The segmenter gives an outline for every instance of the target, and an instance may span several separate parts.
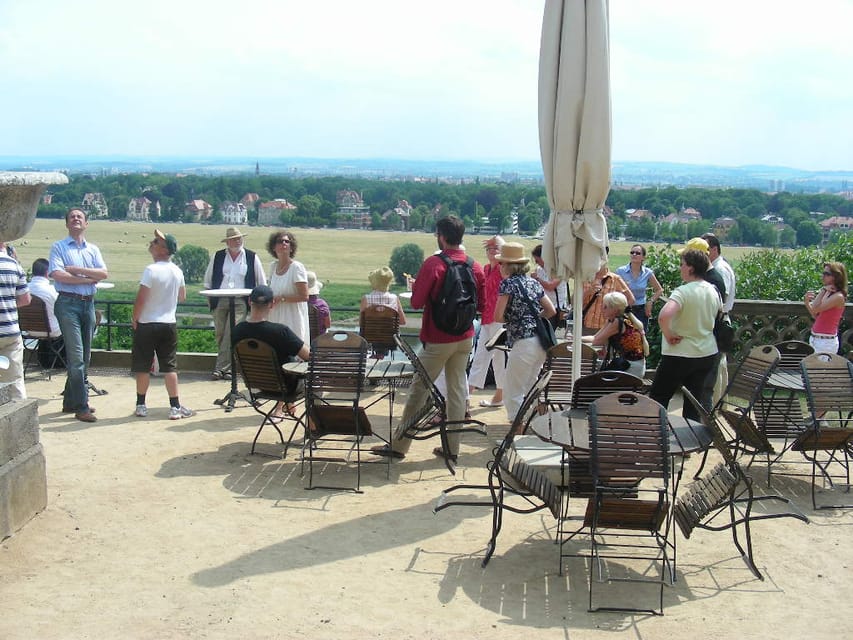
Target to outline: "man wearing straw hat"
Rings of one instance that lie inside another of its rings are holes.
[[[209,262],[204,278],[205,289],[252,289],[258,285],[266,285],[267,281],[261,261],[255,253],[243,247],[243,238],[248,236],[235,227],[228,227],[222,241],[227,247],[216,252]],[[216,362],[212,376],[216,380],[231,377],[231,348],[229,310],[230,305],[226,302],[220,303],[219,298],[209,298],[209,305],[212,312],[218,351]],[[236,299],[235,304],[235,323],[243,321],[247,314],[247,299]]]

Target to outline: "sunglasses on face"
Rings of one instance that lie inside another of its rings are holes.
[[[278,244],[290,244],[290,240],[286,238],[280,238],[275,242]]]
[[[638,255],[642,256],[643,255],[641,251],[630,251],[630,255]]]
[[[825,271],[821,274],[824,276],[831,276],[833,275],[832,272],[828,271]]]

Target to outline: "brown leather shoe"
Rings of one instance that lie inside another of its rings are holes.
[[[97,417],[95,416],[93,412],[89,411],[87,412],[81,412],[75,413],[75,418],[81,421],[86,422],[92,423],[97,421]]]
[[[76,410],[73,408],[69,408],[63,407],[62,409],[62,413],[76,413]],[[96,409],[94,407],[90,407],[89,410],[90,413],[96,413]]]

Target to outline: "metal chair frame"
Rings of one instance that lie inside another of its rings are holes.
[[[383,357],[396,349],[395,335],[399,334],[399,315],[396,309],[383,305],[370,305],[365,310],[360,312],[359,325],[359,334],[369,343],[374,357],[379,357],[379,353]]]
[[[252,442],[250,453],[254,455],[258,438],[266,425],[271,425],[276,431],[284,448],[281,458],[285,458],[289,447],[299,426],[305,427],[304,406],[301,413],[287,411],[278,421],[273,415],[278,404],[295,405],[304,404],[303,385],[301,381],[295,391],[289,389],[290,378],[284,374],[274,348],[264,341],[253,338],[245,338],[234,345],[235,358],[250,396],[249,401],[254,410],[263,417]],[[286,443],[278,423],[285,420],[293,421],[294,424]]]
[[[553,410],[561,410],[571,406],[573,395],[573,385],[572,368],[573,348],[571,343],[562,342],[548,349],[543,369],[552,372],[551,381],[543,393],[543,401]],[[598,355],[596,350],[588,344],[582,344],[581,351],[581,376],[586,376],[595,372],[598,364]]]
[[[64,366],[66,365],[65,357],[62,349],[58,349],[50,336],[50,328],[46,305],[43,299],[32,294],[30,304],[18,309],[18,320],[25,351],[24,374],[25,379],[28,371],[33,364],[33,360],[38,363],[43,375],[50,381],[52,368],[59,362]],[[49,346],[51,362],[49,367],[42,367],[39,358],[39,345],[43,339]]]

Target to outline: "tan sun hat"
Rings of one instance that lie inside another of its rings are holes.
[[[318,280],[315,272],[311,271],[306,272],[308,291],[308,295],[319,295],[321,289],[323,288],[324,284]]]
[[[512,242],[502,244],[501,252],[495,256],[495,260],[502,263],[519,264],[524,263],[529,261],[529,259],[525,254],[525,250],[523,244]]]
[[[246,237],[249,234],[243,234],[238,228],[234,227],[230,227],[226,230],[225,237],[220,242],[226,242],[231,239]]]

